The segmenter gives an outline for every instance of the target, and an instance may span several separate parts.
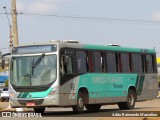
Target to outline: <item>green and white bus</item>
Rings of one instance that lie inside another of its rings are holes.
[[[72,40],[59,41],[53,40],[45,44],[36,44],[20,46],[14,47],[11,54],[10,65],[10,80],[9,84],[10,96],[10,105],[14,108],[25,107],[34,108],[34,112],[43,113],[47,107],[72,107],[74,112],[81,113],[85,107],[87,110],[96,111],[100,110],[102,105],[113,104],[118,104],[120,109],[133,109],[135,105],[135,102],[139,101],[155,99],[157,97],[158,93],[157,67],[156,60],[156,53],[154,49],[148,49],[128,48],[115,45],[98,45],[80,44],[76,41]]]

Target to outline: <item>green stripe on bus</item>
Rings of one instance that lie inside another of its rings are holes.
[[[104,50],[117,51],[128,52],[132,52],[147,53],[155,53],[155,50],[153,49],[147,49],[133,48],[124,47],[116,46],[109,46],[105,45],[107,46],[103,45],[105,46],[99,45],[85,45],[82,47],[86,49],[90,49],[94,50],[92,49],[97,50]]]
[[[138,75],[137,80],[137,85],[136,83],[137,91],[137,95],[141,95],[142,91],[145,78],[145,76],[143,75]]]
[[[48,90],[40,92],[23,92],[19,94],[17,98],[44,98],[45,97],[51,92],[52,88],[50,87]]]

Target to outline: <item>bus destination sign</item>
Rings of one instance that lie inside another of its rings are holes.
[[[13,48],[13,52],[12,50],[13,54],[20,54],[25,53],[23,54],[28,53],[36,53],[43,52],[41,53],[48,52],[56,52],[57,50],[57,45],[35,45],[31,46],[25,46],[17,47]]]

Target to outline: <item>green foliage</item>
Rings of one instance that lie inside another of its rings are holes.
[[[5,87],[8,87],[8,80],[6,80],[5,83]]]
[[[0,72],[3,72],[4,71],[1,67],[0,70]]]
[[[0,66],[0,72],[8,71],[8,69],[2,69]]]

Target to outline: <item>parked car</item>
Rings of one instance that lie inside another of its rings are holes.
[[[1,91],[0,97],[0,101],[3,102],[8,102],[9,100],[9,94],[8,87],[6,87],[2,90],[4,91]]]

